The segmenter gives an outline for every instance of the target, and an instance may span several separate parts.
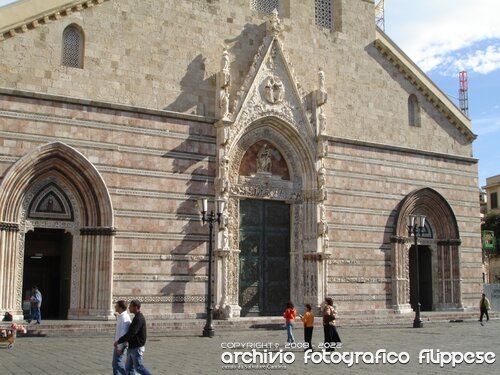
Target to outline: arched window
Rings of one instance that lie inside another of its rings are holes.
[[[262,13],[266,13],[270,14],[274,9],[276,9],[281,13],[280,5],[280,1],[278,0],[250,0],[250,7],[251,9]]]
[[[411,94],[408,99],[408,118],[409,126],[413,126],[418,127],[420,126],[420,110],[418,100],[415,94]]]
[[[65,28],[63,32],[62,49],[62,65],[69,66],[67,67],[83,68],[84,50],[84,35],[82,30],[79,26],[75,24],[71,24]]]
[[[332,28],[332,0],[315,0],[315,23],[317,26],[324,27],[330,29]]]

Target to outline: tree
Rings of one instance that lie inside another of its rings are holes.
[[[489,230],[494,231],[495,237],[500,240],[500,212],[496,211],[495,211],[488,214],[487,215],[481,229],[484,230]]]
[[[485,235],[483,231],[494,231],[494,236],[496,240],[496,251],[490,252],[489,255],[499,254],[500,250],[500,212],[496,211],[487,214],[484,222],[481,227],[483,240],[485,241]],[[486,248],[483,248],[484,251],[487,251]],[[487,246],[484,243],[483,243],[483,246]],[[488,250],[491,251],[493,250]]]

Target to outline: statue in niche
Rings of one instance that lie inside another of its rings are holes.
[[[322,202],[319,206],[320,210],[320,220],[322,221],[326,221],[326,208],[324,204]]]
[[[50,197],[47,202],[46,211],[49,212],[53,212],[54,210],[53,198],[51,197]]]
[[[323,249],[325,250],[329,248],[329,238],[327,234],[324,234],[323,237]]]
[[[326,92],[325,85],[325,76],[324,72],[320,67],[318,72],[319,78],[320,91],[322,92]]]
[[[229,119],[229,91],[227,86],[220,90],[220,99],[221,117],[224,119]]]
[[[277,36],[281,31],[281,22],[279,18],[278,10],[275,8],[271,13],[270,17],[269,18],[267,27],[268,33],[269,33],[274,36]]]
[[[266,81],[264,93],[265,98],[269,103],[274,104],[279,103],[283,101],[284,94],[284,90],[283,85],[280,79],[276,76],[269,76]]]
[[[324,113],[324,111],[322,107],[320,107],[318,115],[318,119],[319,127],[318,125],[319,132],[320,134],[324,134],[326,131],[326,117]]]
[[[257,155],[257,172],[265,172],[270,173],[272,164],[271,157],[271,151],[268,147],[267,144],[264,144],[259,151]]]
[[[323,167],[321,167],[318,172],[318,182],[319,188],[323,188],[325,186],[326,182],[326,169]]]
[[[227,49],[227,46],[224,46],[221,65],[223,73],[224,72],[229,72],[229,66],[230,62],[229,57],[229,53]]]

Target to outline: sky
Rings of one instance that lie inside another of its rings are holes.
[[[469,116],[472,121],[472,130],[478,136],[473,145],[473,156],[479,159],[479,186],[485,186],[486,178],[500,174],[500,0],[385,0],[385,32],[437,85],[458,107],[459,85],[458,73],[462,70],[467,71],[469,87]]]
[[[479,186],[485,186],[486,178],[500,174],[500,20],[500,0],[385,0],[385,32],[437,85],[458,106],[459,87],[458,72],[465,69],[468,73],[469,91],[469,116],[472,121],[472,130],[478,136],[473,145],[473,156],[479,159]],[[0,0],[0,6],[15,2],[11,0]]]

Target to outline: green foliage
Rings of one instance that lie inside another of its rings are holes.
[[[494,231],[495,236],[498,240],[500,237],[500,212],[494,212],[490,213],[486,216],[484,224],[482,226],[481,230],[489,230]]]

